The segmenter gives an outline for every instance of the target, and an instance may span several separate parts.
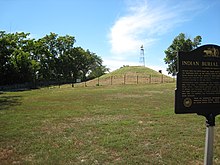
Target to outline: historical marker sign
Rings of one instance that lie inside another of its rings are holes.
[[[178,52],[178,63],[177,84],[177,88],[175,92],[175,113],[179,114],[188,113],[195,113],[203,115],[212,114],[216,115],[220,114],[220,46],[214,45],[204,45],[190,52]]]

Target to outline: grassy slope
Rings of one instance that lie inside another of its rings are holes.
[[[66,87],[50,89],[47,88],[38,90],[6,93],[0,94],[0,164],[89,164],[143,164],[158,165],[166,164],[168,165],[203,164],[204,145],[205,135],[205,119],[196,115],[175,115],[173,108],[174,92],[175,84],[150,84],[147,85],[105,86],[100,87],[74,88]],[[220,150],[220,121],[217,117],[215,130],[214,159],[215,164],[219,164]]]
[[[165,82],[173,82],[174,80],[170,77],[162,74],[156,71],[146,67],[140,66],[126,66],[104,75],[98,78],[88,81],[87,84],[89,86],[94,86],[98,84],[102,85],[123,84],[136,84],[137,82],[137,76],[138,78],[138,82],[139,84],[150,83],[161,83],[162,81]],[[81,84],[76,84],[76,86],[82,86],[85,84],[83,83],[79,83]],[[124,75],[126,78],[126,80],[124,80]]]
[[[129,75],[135,75],[133,76],[140,75],[152,75],[160,77],[161,75],[160,73],[156,71],[146,67],[140,66],[125,66],[110,73],[102,76],[104,77],[117,76],[121,75],[120,76],[126,75],[124,74]]]

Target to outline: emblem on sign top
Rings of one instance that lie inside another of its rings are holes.
[[[205,54],[204,57],[220,57],[219,52],[219,50],[213,47],[209,47],[211,48],[208,48],[205,50],[204,51]]]

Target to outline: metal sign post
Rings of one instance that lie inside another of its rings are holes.
[[[210,115],[206,116],[207,121],[206,122],[206,133],[205,150],[204,161],[204,165],[212,165],[213,163],[213,150],[214,136],[214,132],[215,120],[215,116],[212,114],[208,114]]]

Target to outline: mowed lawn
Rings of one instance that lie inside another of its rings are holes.
[[[0,164],[80,164],[93,165],[114,164],[131,165],[135,164],[164,165],[202,165],[204,156],[205,132],[206,128],[205,123],[205,118],[196,114],[178,115],[174,114],[174,97],[175,83],[167,84],[126,85],[112,86],[105,86],[78,88],[73,88],[69,85],[58,87],[18,92],[9,92],[0,94]],[[216,117],[214,152],[214,164],[220,164],[220,118]]]

